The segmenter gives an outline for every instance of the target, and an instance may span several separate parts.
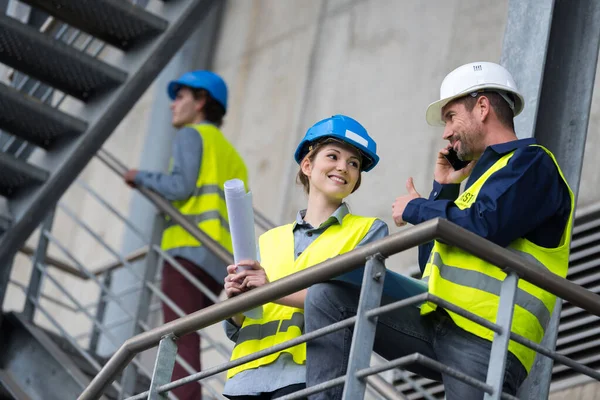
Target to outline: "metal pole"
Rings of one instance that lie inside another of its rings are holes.
[[[386,271],[385,269],[384,258],[381,254],[376,254],[367,258],[361,289],[357,313],[356,312],[357,320],[353,334],[349,357],[349,362],[346,374],[345,383],[342,398],[345,400],[363,399],[366,388],[366,380],[357,377],[355,372],[369,366],[374,343],[376,327],[378,318],[376,317],[370,319],[366,317],[365,313],[369,310],[378,307],[380,304],[383,291],[383,284]]]
[[[104,289],[107,288],[110,290],[112,283],[112,271],[109,271],[103,275],[105,276],[97,279],[103,279],[103,285],[99,285],[100,291],[98,305],[95,318],[98,321],[103,322],[105,316],[108,300],[108,292]],[[91,353],[97,354],[98,346],[102,331],[97,326],[93,326],[89,344],[88,348]]]
[[[503,47],[502,63],[511,71],[526,99],[526,107],[522,115],[514,119],[519,137],[534,137],[553,152],[572,190],[577,197],[580,180],[594,83],[598,61],[598,51],[600,43],[600,5],[599,1],[575,0],[510,0],[508,18]],[[538,355],[530,373],[518,393],[520,398],[535,399],[548,398],[553,360]],[[562,302],[557,301],[550,323],[546,330],[542,345],[551,349],[555,348]]]
[[[158,353],[156,358],[154,370],[151,382],[150,390],[147,399],[150,400],[168,400],[168,392],[164,393],[158,393],[157,388],[170,382],[175,362],[175,358],[177,353],[177,346],[172,335],[168,335],[161,340],[159,346]]]
[[[137,321],[146,321],[148,317],[152,296],[152,292],[145,283],[153,281],[158,269],[158,264],[161,258],[157,252],[150,250],[146,257],[146,265],[144,269],[144,274],[142,280],[142,287],[134,320],[132,335],[133,337],[143,331]],[[137,374],[135,366],[131,364],[125,369],[121,383],[123,390],[121,393],[121,400],[134,393]],[[160,242],[162,235],[164,224],[164,219],[160,214],[156,214],[154,220],[153,229],[151,237],[150,248],[154,244]]]
[[[487,377],[486,383],[494,388],[493,394],[485,393],[484,400],[500,400],[502,392],[505,370],[508,347],[509,342],[516,295],[518,282],[518,276],[513,272],[510,271],[502,283],[496,322],[503,330],[495,333],[490,355]]]
[[[35,314],[35,304],[30,299],[34,299],[39,300],[42,282],[46,267],[45,263],[44,263],[49,242],[47,238],[44,234],[40,234],[37,247],[34,254],[32,262],[33,267],[31,273],[29,284],[27,291],[26,300],[23,313],[26,319],[31,322],[33,321]],[[50,231],[52,228],[55,212],[55,208],[52,208],[46,216],[41,226],[41,232]],[[44,265],[44,270],[43,271],[35,267],[38,265]]]

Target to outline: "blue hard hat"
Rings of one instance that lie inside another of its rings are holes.
[[[341,115],[336,115],[322,120],[314,124],[307,132],[295,151],[295,159],[299,165],[309,151],[309,144],[323,138],[334,138],[349,144],[358,149],[363,157],[361,168],[365,172],[369,171],[375,167],[379,161],[379,157],[376,153],[376,143],[368,134],[365,128],[357,121],[347,116]]]
[[[167,91],[170,98],[174,100],[179,89],[184,86],[196,89],[204,89],[218,102],[227,110],[227,100],[228,92],[226,84],[220,76],[212,72],[203,70],[198,70],[186,73],[176,80],[171,81],[168,85]]]

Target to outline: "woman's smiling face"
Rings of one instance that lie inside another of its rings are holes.
[[[332,199],[341,201],[346,197],[351,194],[359,179],[361,162],[360,155],[353,147],[339,143],[329,143],[320,148],[312,161],[307,158],[302,162],[302,168],[305,175],[309,177],[310,185],[310,193],[319,192]]]

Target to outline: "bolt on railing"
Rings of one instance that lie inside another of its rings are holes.
[[[282,400],[296,399],[340,385],[345,385],[344,399],[362,398],[367,377],[389,369],[406,367],[416,363],[452,376],[483,391],[486,399],[515,399],[515,397],[501,392],[503,381],[502,373],[496,376],[497,364],[506,358],[508,338],[600,381],[600,373],[556,352],[510,332],[514,301],[507,309],[499,307],[497,320],[500,324],[493,323],[429,293],[425,293],[376,308],[368,308],[369,304],[377,304],[373,296],[380,300],[383,264],[381,259],[429,241],[437,239],[468,252],[503,269],[511,277],[502,283],[501,304],[509,303],[518,279],[523,279],[600,317],[600,296],[550,272],[506,249],[492,243],[445,220],[435,219],[410,228],[248,292],[131,338],[124,343],[80,396],[79,400],[97,399],[104,389],[137,353],[160,344],[162,348],[173,349],[172,339],[208,326],[258,306],[278,299],[363,266],[367,260],[357,315],[278,345],[170,383],[164,383],[161,370],[155,370],[156,384],[152,385],[150,391],[133,396],[129,400],[153,397],[187,383],[204,379],[238,365],[307,341],[337,330],[356,325],[354,336],[363,336],[353,340],[348,374],[283,397]],[[463,373],[420,354],[413,354],[369,368],[364,347],[372,352],[373,337],[377,316],[402,307],[424,303],[431,302],[481,325],[495,332],[486,382],[482,382]],[[159,352],[156,365],[169,365],[172,351]],[[360,350],[355,347],[357,342],[361,343]]]

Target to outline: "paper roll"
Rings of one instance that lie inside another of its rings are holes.
[[[252,203],[252,196],[251,192],[246,193],[244,182],[239,179],[233,179],[225,182],[224,187],[225,198],[228,213],[230,232],[232,239],[234,262],[237,263],[243,260],[257,260],[256,247],[256,242],[254,226],[254,217]],[[258,307],[243,313],[247,318],[258,319],[262,318],[262,307]]]

